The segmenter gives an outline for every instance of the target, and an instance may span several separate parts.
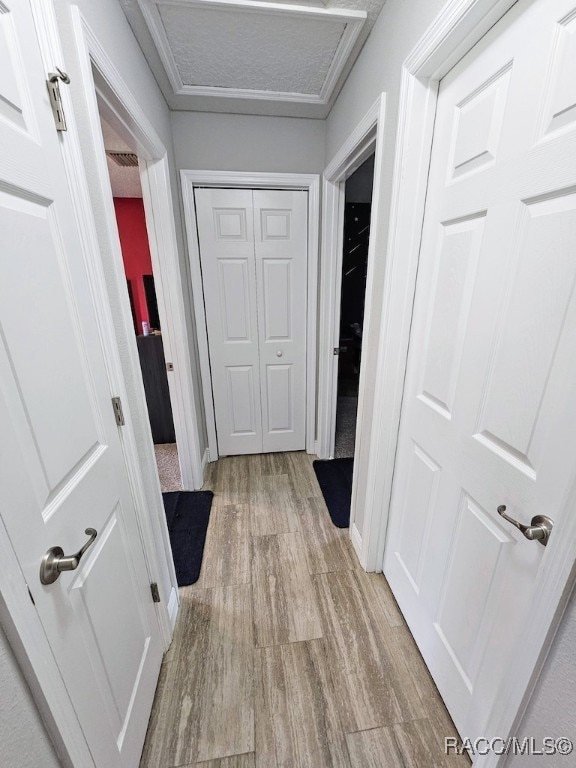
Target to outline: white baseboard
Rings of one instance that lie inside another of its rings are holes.
[[[177,589],[173,586],[170,596],[167,609],[169,618],[173,629],[174,629],[178,613],[179,607],[179,597]]]
[[[353,523],[350,530],[350,538],[354,549],[361,565],[364,567],[364,563],[362,561],[362,539],[358,530],[355,523]]]
[[[203,480],[204,480],[205,474],[205,469],[207,465],[210,461],[210,455],[209,448],[206,448],[203,454],[202,458],[201,467]]]

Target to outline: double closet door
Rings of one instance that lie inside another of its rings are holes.
[[[195,198],[214,405],[219,455],[230,455],[301,450],[305,448],[306,416],[307,200],[307,191],[295,191],[199,188],[195,190]]]

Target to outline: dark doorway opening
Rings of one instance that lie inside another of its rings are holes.
[[[335,447],[334,458],[354,457],[356,421],[361,359],[370,227],[371,208],[374,172],[374,155],[372,155],[346,180],[340,313],[339,355]]]

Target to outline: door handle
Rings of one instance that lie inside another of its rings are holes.
[[[97,536],[97,531],[92,528],[87,528],[84,533],[89,536],[89,539],[84,545],[75,555],[65,556],[61,547],[57,546],[51,548],[47,551],[42,559],[40,569],[40,579],[41,583],[46,585],[54,583],[58,579],[61,572],[75,570],[78,566],[82,557],[86,551],[92,544]]]
[[[497,509],[498,514],[504,519],[519,529],[527,539],[539,541],[542,545],[546,546],[555,523],[548,517],[544,515],[537,515],[532,518],[530,527],[515,520],[506,514],[506,505],[500,505]]]

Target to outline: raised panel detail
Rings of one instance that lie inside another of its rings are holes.
[[[69,290],[69,282],[56,225],[50,208],[0,191],[0,230],[2,234],[2,256],[4,267],[0,284],[0,332],[6,350],[12,376],[17,385],[26,419],[44,475],[48,492],[53,491],[94,452],[100,441],[96,410],[84,356],[80,347],[80,331],[73,302]],[[50,372],[38,387],[38,371]],[[26,285],[28,290],[23,294],[21,285]],[[58,450],[53,450],[57,436]]]
[[[557,33],[554,61],[551,79],[547,92],[549,99],[549,105],[547,117],[547,133],[554,132],[572,125],[576,120],[576,79],[573,74],[576,70],[576,9],[560,23]]]
[[[423,368],[419,399],[450,419],[463,348],[470,305],[485,222],[485,211],[464,220],[444,223],[441,229],[437,255],[435,281],[428,318]]]
[[[246,222],[246,213],[245,209],[233,209],[215,208],[213,212],[214,218],[215,236],[216,240],[227,240],[246,241],[246,235],[247,231]]]
[[[292,364],[276,364],[266,366],[267,386],[267,412],[268,419],[267,432],[282,432],[294,430],[293,415],[293,401],[294,397],[293,384]]]
[[[417,445],[413,443],[413,449],[409,459],[409,466],[404,494],[404,502],[402,506],[400,543],[396,554],[416,593],[420,592],[420,587],[423,558],[436,503],[436,497],[440,474],[440,467],[430,456]]]
[[[230,411],[230,422],[232,435],[256,434],[255,406],[256,398],[254,390],[254,373],[252,365],[244,366],[227,366],[226,371],[228,394],[228,404]]]
[[[291,322],[291,297],[292,293],[291,276],[292,265],[290,259],[271,259],[265,258],[262,264],[263,275],[264,313],[264,341],[285,340],[290,340],[292,335]]]
[[[453,178],[478,170],[495,160],[502,127],[512,63],[509,63],[455,106],[454,125],[452,140],[452,160],[450,164]]]
[[[477,641],[489,606],[494,582],[498,573],[498,564],[505,546],[513,542],[494,520],[468,494],[463,494],[451,549],[451,558],[444,576],[444,587],[436,621],[434,625],[468,688],[472,692],[478,658],[474,657]]]
[[[573,295],[576,278],[576,264],[572,234],[576,229],[576,191],[524,201],[523,219],[515,263],[509,274],[509,291],[501,325],[502,331],[495,347],[476,438],[503,458],[535,479],[537,470],[531,449],[557,346],[565,325],[566,312]]]
[[[130,713],[133,695],[138,684],[149,641],[134,595],[137,591],[116,511],[111,516],[91,548],[84,557],[71,585],[70,598],[83,641],[89,649],[92,664],[99,669],[99,679],[108,682],[115,711],[111,719],[115,722],[119,749],[121,744],[123,726]],[[129,632],[116,631],[110,632],[111,627],[131,627]]]
[[[220,302],[222,314],[222,330],[224,342],[251,342],[250,325],[250,298],[248,269],[249,269],[248,259],[231,259],[219,258],[218,263],[220,290]]]
[[[290,237],[290,224],[291,210],[271,210],[261,209],[261,227],[263,240],[288,240]]]
[[[20,127],[25,127],[23,112],[23,106],[19,89],[19,85],[22,81],[19,50],[13,20],[8,7],[0,1],[0,117],[6,119]]]

